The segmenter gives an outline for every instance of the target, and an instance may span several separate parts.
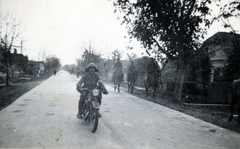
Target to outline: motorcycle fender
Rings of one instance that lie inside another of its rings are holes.
[[[99,102],[95,101],[92,101],[92,104],[95,109],[100,109],[100,107]]]

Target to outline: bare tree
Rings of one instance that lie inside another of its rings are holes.
[[[112,52],[112,57],[114,61],[114,63],[117,58],[121,59],[122,55],[122,52],[120,50],[116,49]]]
[[[100,55],[97,51],[96,53],[97,50],[92,46],[91,41],[89,45],[87,49],[86,47],[83,53],[82,52],[81,58],[76,59],[77,63],[77,65],[80,69],[80,67],[85,68],[86,68],[89,63],[95,63],[97,65],[102,61],[101,54]]]
[[[15,43],[16,39],[19,35],[19,30],[20,22],[16,20],[15,16],[9,12],[5,13],[7,14],[0,14],[0,43],[2,48],[4,52],[4,56],[6,68],[6,84],[8,87],[9,83],[9,56],[12,48],[17,46],[14,46],[14,41]]]
[[[45,61],[47,58],[49,54],[46,52],[46,49],[41,50],[43,49],[41,49],[38,53],[38,60],[43,61]]]
[[[131,53],[131,56],[128,52],[127,54],[129,61],[131,61],[137,57],[137,54],[135,53]]]

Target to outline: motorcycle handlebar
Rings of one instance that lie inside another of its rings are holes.
[[[86,88],[81,88],[80,91],[88,91],[90,89]]]
[[[89,91],[91,89],[87,88],[82,88],[78,91]],[[103,92],[105,90],[103,89],[97,89],[101,92]]]

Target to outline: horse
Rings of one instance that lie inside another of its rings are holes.
[[[160,70],[154,70],[153,72],[149,74],[149,77],[148,74],[145,74],[143,78],[146,94],[147,97],[148,95],[148,89],[151,87],[153,89],[153,93],[152,95],[153,99],[155,97],[156,89],[157,89],[159,85],[159,81],[161,76],[161,74]]]
[[[129,73],[127,80],[128,88],[128,92],[134,93],[133,92],[134,86],[136,81],[138,77],[138,72],[135,68],[133,71]]]
[[[116,91],[117,88],[119,93],[120,91],[120,84],[123,80],[124,75],[121,69],[117,69],[113,76],[114,87],[114,91]]]
[[[230,110],[231,114],[230,115],[229,120],[230,122],[233,118],[233,115],[235,103],[236,105],[240,97],[240,79],[237,80],[234,80],[231,85],[231,90],[232,100],[230,104]],[[240,125],[240,107],[238,107],[238,122]]]
[[[159,79],[159,83],[158,90],[159,88],[161,92],[163,89],[163,80],[160,76]]]

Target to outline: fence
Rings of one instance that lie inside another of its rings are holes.
[[[201,85],[203,84],[185,82],[183,85],[182,94],[182,99],[184,102],[195,103],[217,104],[229,104],[231,100],[231,96],[230,91],[231,82],[214,82],[210,83],[206,86]],[[166,82],[166,90],[172,92],[174,91],[175,83],[176,82]]]

